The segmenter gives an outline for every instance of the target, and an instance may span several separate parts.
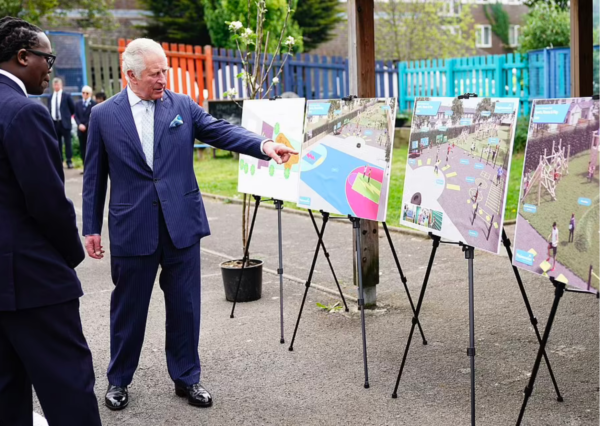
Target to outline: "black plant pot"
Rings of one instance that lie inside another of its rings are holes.
[[[395,122],[395,126],[396,128],[400,128],[403,127],[407,120],[406,118],[400,118],[396,117]]]
[[[250,259],[249,264],[244,268],[241,282],[237,296],[237,302],[248,302],[258,300],[262,297],[262,274],[263,262],[255,259]],[[234,302],[241,271],[241,260],[234,260],[232,261],[226,261],[220,264],[224,286],[226,300],[230,302]]]

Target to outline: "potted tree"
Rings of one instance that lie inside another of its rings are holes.
[[[286,35],[292,11],[292,0],[288,0],[287,12],[279,33],[275,35],[278,39],[275,49],[269,49],[269,41],[274,35],[264,29],[267,10],[266,5],[266,0],[258,0],[256,4],[257,8],[255,29],[250,28],[250,20],[248,16],[248,24],[245,28],[241,21],[226,22],[234,40],[241,62],[241,71],[236,77],[244,82],[245,96],[240,96],[234,87],[223,94],[227,97],[234,100],[249,99],[261,99],[268,98],[273,89],[279,82],[285,64],[292,53],[296,41],[294,37]],[[228,301],[236,301],[236,293],[240,276],[243,270],[242,279],[237,296],[237,302],[246,302],[260,299],[262,291],[262,260],[250,259],[249,250],[249,236],[251,225],[250,214],[253,203],[252,196],[248,194],[243,194],[242,205],[242,246],[243,258],[224,262],[220,264],[224,284],[225,294]],[[248,15],[250,14],[250,2],[248,2]],[[275,77],[270,77],[276,69]],[[268,53],[272,53],[271,59],[268,58]],[[239,108],[243,107],[238,103]]]

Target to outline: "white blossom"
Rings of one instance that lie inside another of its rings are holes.
[[[272,80],[272,83],[275,84],[279,83],[279,79],[278,77],[274,77]]]
[[[243,28],[243,24],[239,21],[234,21],[229,24],[229,30],[233,32],[236,32],[242,28]]]
[[[291,36],[288,36],[284,44],[286,45],[290,48],[295,45],[295,38]]]
[[[246,36],[249,36],[253,34],[253,30],[250,28],[246,28],[244,32],[245,37]]]
[[[235,88],[231,88],[226,92],[228,98],[229,97],[233,97],[237,95],[237,90]]]

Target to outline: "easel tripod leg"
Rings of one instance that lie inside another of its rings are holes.
[[[412,320],[412,324],[400,367],[392,397],[393,398],[397,398],[397,392],[406,361],[415,328],[418,322],[418,318],[424,297],[425,292],[437,250],[440,244],[440,237],[433,235],[433,240],[432,249],[429,260],[423,283],[415,311],[415,315]]]
[[[356,218],[351,218],[355,230],[356,250],[356,260],[359,289],[359,294],[358,303],[361,313],[362,342],[363,346],[363,359],[365,380],[364,384],[364,388],[369,388],[367,352],[365,317],[364,300],[364,294],[362,274],[362,262],[360,246],[360,219]]]
[[[283,280],[283,264],[282,241],[282,219],[281,214],[283,207],[283,201],[279,200],[275,200],[275,204],[278,211],[278,231],[279,265],[278,272],[280,280],[280,331],[281,335],[280,340],[280,344],[285,344],[284,333],[284,307]]]
[[[322,241],[323,236],[327,222],[329,218],[329,214],[324,212],[322,226],[320,232],[318,232],[318,240],[308,278],[305,285],[305,290],[302,301],[295,327],[291,343],[288,351],[293,351],[293,347],[297,333],[299,325],[303,310],[305,304],[308,291],[310,287],[311,282]],[[309,212],[312,218],[312,212],[310,209]]]
[[[331,261],[330,259],[330,255],[325,246],[323,240],[321,240],[321,246],[328,263],[333,276],[341,298],[343,302],[346,312],[349,312],[348,306],[342,291]],[[319,230],[311,210],[308,210],[315,230],[318,236]],[[326,214],[323,211],[322,214]]]
[[[261,198],[260,196],[254,196],[255,200],[255,206],[252,219],[245,250],[237,286],[231,313],[229,318],[234,318],[234,313],[241,284],[245,268],[248,261],[249,254],[249,250],[251,239],[253,232],[255,221],[258,210],[260,204]]]
[[[522,296],[532,325],[533,326],[539,345],[542,341],[542,337],[539,331],[538,325],[538,321],[534,314],[528,299],[518,268],[512,264],[513,255],[511,247],[511,242],[508,238],[505,230],[503,229],[502,239],[503,237],[503,243],[505,247]],[[552,368],[546,351],[544,349],[543,356],[546,364],[556,393],[558,402],[563,402],[563,398],[561,394]]]
[[[474,269],[473,265],[474,261],[474,248],[470,246],[463,246],[463,250],[468,263],[469,296],[469,347],[467,350],[467,354],[470,358],[471,390],[471,425],[475,426],[475,342],[474,319]]]
[[[559,302],[565,291],[565,284],[550,278],[555,288],[555,296],[548,320],[536,358],[529,382],[524,391],[524,398],[516,425],[518,426],[521,424],[528,401],[532,393],[536,378],[538,372],[542,357],[546,347],[557,310]]]
[[[407,280],[402,270],[396,251],[387,226],[386,222],[383,222],[383,227],[386,234],[389,245],[391,250],[403,284],[414,316],[416,312],[414,304],[409,290],[407,284]],[[420,323],[417,318],[417,325],[419,329],[422,339],[423,345],[427,345],[427,341],[425,337]]]

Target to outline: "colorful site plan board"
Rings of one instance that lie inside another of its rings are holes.
[[[497,254],[501,238],[513,142],[520,100],[509,98],[480,98],[468,99],[448,98],[435,98],[417,99],[414,110],[409,145],[409,150],[403,194],[400,224],[427,232],[431,232],[444,238]]]
[[[553,277],[572,287],[596,293],[600,282],[599,224],[600,206],[600,187],[598,171],[599,143],[599,102],[590,98],[537,100],[533,103],[524,165],[514,246],[515,252],[513,264],[518,267],[548,277]]]
[[[396,98],[376,99],[326,100],[307,101],[305,140],[302,146],[302,154],[298,205],[305,208],[383,222],[386,218],[392,151],[394,136],[396,105]]]
[[[293,99],[261,100],[245,100],[243,105],[242,120],[242,126],[246,129],[300,152],[303,139],[303,134],[305,103],[305,98],[297,98]],[[245,155],[240,155],[238,181],[238,191],[244,193],[266,197],[284,201],[297,202],[298,196],[299,162],[300,155],[293,155],[288,162],[279,165],[273,160],[261,160]]]

